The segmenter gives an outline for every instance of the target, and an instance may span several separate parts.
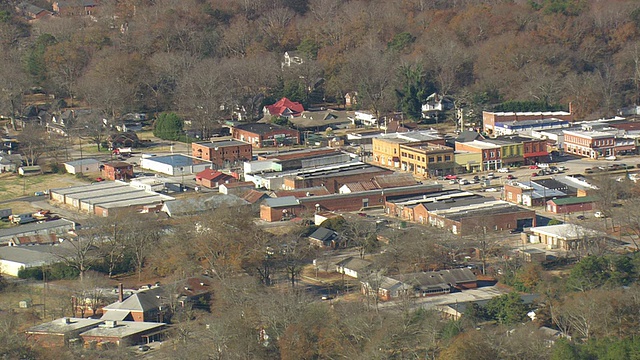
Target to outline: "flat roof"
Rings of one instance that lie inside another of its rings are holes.
[[[198,142],[194,144],[210,148],[223,147],[236,146],[249,145],[251,144],[243,142],[236,140],[223,140],[219,141],[203,142]]]
[[[527,112],[493,112],[485,111],[482,113],[492,114],[498,116],[512,116],[516,115],[519,116],[567,116],[572,114],[565,111],[561,111]]]
[[[96,182],[91,184],[61,188],[51,189],[51,192],[62,195],[70,195],[76,193],[80,193],[90,191],[97,191],[105,189],[112,189],[116,188],[129,187],[126,183],[119,181],[107,181],[103,182]]]
[[[174,198],[169,196],[146,190],[137,188],[130,186],[123,182],[116,181],[108,186],[97,186],[89,185],[51,190],[55,194],[64,194],[72,200],[77,200],[81,203],[89,204],[100,207],[105,209],[141,205],[159,204],[163,201],[173,200]]]
[[[146,322],[124,321],[116,321],[116,327],[108,327],[104,325],[99,325],[99,326],[79,334],[82,336],[109,337],[116,338],[125,338],[139,333],[162,328],[166,326],[166,323]]]
[[[197,158],[188,156],[181,154],[171,154],[173,155],[158,156],[147,158],[143,160],[152,162],[151,161],[169,165],[176,167],[189,166],[201,164],[206,164],[211,162],[205,161]]]
[[[74,331],[97,326],[103,322],[104,320],[87,318],[70,318],[61,318],[34,326],[24,331],[29,334],[57,334],[62,335]]]
[[[462,144],[468,145],[481,149],[496,149],[501,147],[498,145],[479,140],[473,140],[475,141],[467,142],[466,142]]]
[[[465,217],[483,215],[488,216],[504,214],[512,214],[520,212],[529,212],[533,213],[533,210],[525,209],[512,204],[487,204],[487,207],[481,207],[453,212],[452,213],[442,214],[447,218],[456,221],[465,218]]]
[[[100,161],[90,158],[86,158],[88,159],[83,159],[75,160],[63,163],[66,165],[75,166],[84,165],[95,164],[100,163]]]
[[[616,134],[599,131],[571,130],[564,130],[564,135],[568,134],[576,136],[581,137],[592,139],[603,138],[608,138],[615,137],[615,135]]]
[[[41,231],[53,229],[61,227],[72,226],[70,227],[75,228],[75,222],[69,220],[63,219],[56,219],[58,220],[46,221],[41,223],[39,222],[30,223],[13,227],[2,229],[0,229],[0,238],[2,238],[10,236],[14,236],[25,233]]]
[[[572,240],[581,238],[588,235],[593,236],[602,235],[604,236],[606,234],[575,224],[560,224],[556,225],[545,226],[535,227],[531,227],[530,230],[531,232],[559,238],[567,240]]]
[[[543,119],[537,119],[517,121],[500,122],[495,124],[496,127],[502,127],[506,128],[515,127],[526,127],[530,126],[533,127],[536,125],[542,125],[540,126],[559,124],[559,125],[570,124],[567,121],[555,118],[547,118]]]
[[[61,260],[53,255],[53,245],[33,245],[31,246],[4,246],[0,247],[0,259],[3,260],[24,264],[30,266],[36,266],[58,262]]]
[[[557,199],[552,199],[547,202],[552,202],[556,204],[557,205],[566,205],[581,204],[595,202],[596,200],[594,197],[586,196],[582,197],[572,197]]]

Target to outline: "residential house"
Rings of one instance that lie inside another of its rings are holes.
[[[166,323],[154,322],[140,322],[130,321],[104,320],[102,324],[81,333],[80,336],[86,347],[96,346],[109,347],[111,343],[116,346],[123,346],[123,347],[149,343],[162,340],[165,333],[169,330]]]
[[[382,125],[380,121],[375,114],[370,111],[364,110],[359,110],[354,112],[354,123],[356,126],[360,125],[368,127],[373,127],[378,128]]]
[[[341,261],[336,264],[336,272],[340,273],[353,278],[365,278],[372,271],[370,271],[373,264],[371,261],[367,260],[357,257],[348,257]]]
[[[325,131],[329,128],[334,129],[341,129],[348,128],[352,123],[345,111],[339,111],[328,109],[329,110],[315,111],[304,111],[300,116],[294,117],[289,120],[294,127],[300,131]],[[309,140],[309,133],[305,141]]]
[[[72,174],[92,173],[96,173],[100,171],[101,162],[95,159],[87,158],[89,159],[82,159],[71,161],[64,163],[65,169],[67,173]]]
[[[266,105],[263,110],[265,116],[270,118],[274,116],[279,117],[291,118],[300,116],[304,111],[304,106],[300,103],[291,101],[285,97],[284,97],[272,105]]]
[[[139,138],[135,132],[127,131],[128,132],[123,132],[111,134],[108,136],[106,141],[108,145],[109,149],[115,149],[120,148],[127,147],[131,148],[139,146],[140,142]]]
[[[246,142],[258,148],[267,147],[272,147],[282,145],[295,145],[300,143],[300,133],[296,130],[291,129],[273,124],[249,123],[245,124],[238,124],[232,128],[232,136],[234,139]]]
[[[201,159],[207,160],[212,162],[216,169],[238,166],[240,162],[249,161],[252,159],[252,145],[247,143],[235,140],[228,140],[224,141],[216,141],[208,142],[192,143],[192,156]]]
[[[358,94],[358,93],[354,91],[355,92],[349,92],[345,94],[345,107],[347,108],[351,108],[357,105],[358,103],[358,98],[357,100]]]
[[[434,93],[427,97],[425,102],[422,106],[422,114],[423,118],[431,119],[435,119],[443,112],[454,108],[454,101],[449,97]]]
[[[209,188],[216,188],[222,184],[226,184],[234,182],[237,182],[237,178],[231,175],[223,173],[219,171],[211,169],[206,169],[194,175],[195,176],[196,184],[202,186]]]
[[[332,230],[323,227],[319,227],[311,234],[309,236],[310,243],[315,246],[323,248],[337,248],[341,245],[340,242],[340,237],[338,233]]]
[[[54,12],[62,16],[75,16],[94,15],[97,8],[99,4],[99,0],[63,0],[59,1],[54,1],[52,5]]]
[[[51,12],[31,4],[27,2],[20,2],[16,7],[16,11],[28,19],[32,20],[36,20],[52,14]]]
[[[19,154],[12,154],[0,152],[0,173],[7,172],[15,172],[22,164],[22,156]]]

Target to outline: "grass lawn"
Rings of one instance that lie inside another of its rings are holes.
[[[86,181],[76,178],[72,175],[68,174],[48,174],[32,176],[22,177],[16,174],[8,173],[0,174],[0,201],[8,200],[24,196],[31,196],[37,191],[43,191],[49,189],[73,186],[82,184],[86,184]]]

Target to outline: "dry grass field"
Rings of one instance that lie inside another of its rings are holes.
[[[50,189],[86,184],[86,180],[79,179],[69,174],[51,174],[23,177],[16,174],[6,173],[0,175],[0,201],[4,201],[25,196],[33,196],[34,192]]]

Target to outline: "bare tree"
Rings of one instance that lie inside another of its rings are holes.
[[[161,236],[161,230],[155,223],[146,221],[138,215],[139,216],[132,216],[128,228],[125,233],[126,249],[132,253],[136,262],[136,269],[138,276],[138,281],[140,281],[143,267],[148,256],[150,249],[157,245]]]
[[[3,64],[0,68],[0,76],[3,80],[0,89],[0,113],[10,118],[13,130],[17,130],[15,120],[20,111],[23,93],[28,87],[28,80],[18,57],[18,53],[14,51],[1,51],[0,58]]]
[[[27,124],[20,133],[17,138],[20,143],[21,148],[26,164],[29,166],[37,165],[40,159],[48,150],[48,135],[44,127],[36,124]]]
[[[78,270],[81,282],[82,282],[87,271],[89,271],[99,259],[97,247],[101,240],[103,234],[96,228],[90,227],[88,228],[84,228],[77,231],[77,236],[66,241],[65,242],[66,245],[56,254],[60,260],[68,266]]]

